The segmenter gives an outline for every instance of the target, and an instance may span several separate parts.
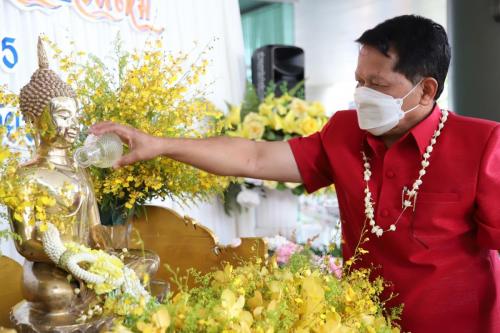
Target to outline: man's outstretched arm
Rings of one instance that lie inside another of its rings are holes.
[[[104,122],[92,126],[91,132],[96,135],[101,135],[108,132],[115,132],[131,150],[117,162],[115,167],[119,167],[140,161],[154,158],[161,155],[185,163],[214,174],[225,176],[236,176],[290,182],[301,182],[301,177],[291,150],[287,142],[256,142],[240,138],[224,137],[216,137],[204,139],[180,139],[156,137],[146,134],[134,128],[111,122]]]

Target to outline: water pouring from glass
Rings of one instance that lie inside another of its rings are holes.
[[[121,157],[123,153],[123,145],[121,139],[114,133],[110,132],[102,135],[101,136],[89,135],[86,139],[83,146],[77,149],[74,154],[74,159],[78,165],[85,168],[91,165],[101,168],[108,168],[113,166]]]

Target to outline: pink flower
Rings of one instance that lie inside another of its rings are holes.
[[[297,252],[301,250],[302,248],[301,246],[291,242],[288,242],[276,250],[277,260],[278,264],[284,264],[288,263],[289,260],[292,255]]]
[[[328,271],[333,274],[338,278],[340,279],[342,276],[342,267],[339,265],[337,265],[338,259],[331,256],[328,256]]]
[[[327,272],[331,274],[334,274],[339,280],[342,276],[342,268],[341,259],[334,257],[330,255],[319,256],[313,255],[312,260],[313,264],[320,268],[322,271]]]

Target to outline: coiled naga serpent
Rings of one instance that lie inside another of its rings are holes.
[[[142,297],[148,300],[150,295],[145,289],[134,271],[128,267],[117,257],[100,250],[94,250],[73,242],[63,243],[58,230],[52,223],[46,223],[47,227],[45,231],[41,231],[41,237],[44,250],[50,259],[57,265],[70,273],[76,278],[91,286],[97,294],[100,294],[118,290],[133,297],[138,299]]]

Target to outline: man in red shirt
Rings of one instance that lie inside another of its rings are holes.
[[[439,24],[418,16],[407,15],[388,20],[365,32],[357,41],[361,44],[355,76],[358,83],[354,96],[357,109],[337,112],[321,131],[308,137],[295,139],[288,142],[254,142],[242,139],[221,137],[198,140],[151,137],[134,129],[108,122],[95,125],[92,130],[96,135],[114,130],[132,150],[117,163],[117,167],[162,155],[187,163],[216,174],[304,183],[309,193],[335,183],[342,217],[344,259],[351,257],[365,227],[370,239],[362,246],[370,252],[362,257],[362,266],[378,266],[380,275],[393,283],[392,290],[398,294],[394,304],[405,304],[401,323],[403,331],[419,332],[489,333],[500,332],[500,260],[497,252],[500,248],[500,123],[459,116],[439,108],[435,101],[442,92],[450,61],[450,49],[445,31]]]

